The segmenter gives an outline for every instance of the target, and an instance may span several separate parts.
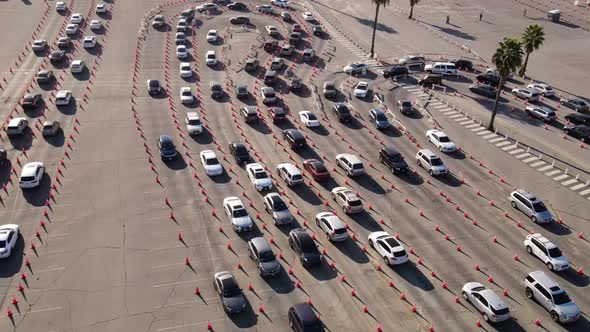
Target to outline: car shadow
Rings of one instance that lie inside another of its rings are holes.
[[[370,176],[366,174],[365,175],[358,177],[352,177],[351,179],[358,184],[367,190],[377,194],[384,194],[385,192],[384,188],[376,181]]]
[[[81,81],[87,81],[90,79],[91,73],[90,75],[90,70],[85,66],[83,71],[79,73],[72,73],[72,76],[78,80]]]
[[[56,107],[62,114],[67,115],[73,115],[77,113],[77,107],[78,103],[76,99],[72,95],[72,99],[71,99],[69,104],[67,105],[59,105],[61,106],[56,105]]]
[[[523,332],[528,330],[524,329],[514,317],[511,317],[511,318],[502,322],[491,324],[487,324],[486,327],[488,327],[493,330],[498,331]],[[482,326],[483,328],[483,323]]]
[[[64,132],[62,128],[59,128],[55,135],[53,136],[44,136],[45,141],[49,144],[55,147],[60,147],[64,145],[65,143],[65,137]]]
[[[222,174],[217,176],[211,177],[211,180],[217,184],[223,184],[228,183],[230,182],[232,178],[231,177],[224,168],[223,172]]]
[[[466,154],[462,151],[456,150],[453,152],[449,153],[445,153],[445,155],[456,160],[463,160],[466,158]]]
[[[296,150],[295,153],[305,160],[306,159],[315,159],[320,160],[322,159],[320,155],[312,148],[308,146],[305,148]]]
[[[19,236],[12,251],[10,256],[4,259],[0,260],[0,278],[9,278],[15,275],[20,272],[23,264],[23,258],[27,257],[24,255],[25,246],[25,242],[22,235]]]
[[[473,83],[473,80],[466,76],[461,75],[457,74],[458,75],[445,75],[444,79],[447,81],[449,81],[459,83],[464,83],[469,84]],[[449,89],[447,86],[447,90]]]
[[[590,321],[584,316],[588,314],[582,314],[579,320],[576,322],[568,324],[564,324],[560,326],[562,328],[568,331],[574,332],[579,331],[590,331]]]
[[[317,206],[322,204],[322,200],[319,199],[319,198],[314,191],[305,184],[300,185],[291,187],[291,190],[298,196],[303,200],[308,203],[308,204]]]
[[[186,168],[187,164],[182,156],[180,151],[178,151],[178,154],[174,159],[170,160],[162,160],[162,161],[169,169],[174,170],[181,170]]]
[[[13,181],[11,177],[12,167],[13,165],[10,159],[6,159],[2,164],[0,167],[0,186],[1,184],[5,184],[7,185]],[[2,203],[0,200],[0,205],[2,205]]]
[[[321,265],[313,267],[309,269],[308,270],[308,271],[315,279],[319,281],[323,281],[330,280],[336,278],[337,274],[336,270],[331,268],[323,258]]]
[[[539,226],[548,231],[556,235],[567,235],[572,233],[571,229],[557,222],[549,222],[551,223],[543,224],[539,224]]]
[[[446,176],[432,176],[432,178],[437,180],[448,186],[453,187],[458,187],[462,185],[461,181],[456,177],[454,173],[449,172]]]
[[[54,77],[48,82],[39,84],[39,83],[37,84],[41,90],[48,92],[54,90],[56,90],[55,89],[57,82],[55,77]]]
[[[403,133],[399,130],[392,124],[387,128],[378,130],[386,136],[389,137],[394,138],[403,136]]]
[[[261,119],[257,122],[251,122],[247,123],[250,127],[262,134],[264,135],[268,135],[272,133],[272,131],[269,127],[269,126],[263,124]]]
[[[238,314],[234,314],[228,315],[230,321],[238,328],[248,328],[252,327],[256,325],[258,320],[258,315],[254,311],[249,300],[244,309],[244,311]]]
[[[367,254],[362,250],[357,241],[354,241],[350,239],[342,242],[333,242],[336,248],[342,252],[342,253],[348,257],[354,262],[358,264],[365,264],[370,261]]]
[[[295,289],[294,284],[291,280],[284,268],[283,266],[277,276],[272,277],[268,277],[262,278],[268,285],[276,294],[286,294],[290,293]]]
[[[399,173],[398,178],[411,185],[420,185],[424,183],[425,182],[423,178],[422,177],[418,175],[414,175],[412,171],[410,170],[409,170],[404,173]]]
[[[554,276],[555,275],[559,277],[573,285],[577,287],[587,287],[590,283],[590,279],[587,275],[583,274],[578,274],[578,272],[570,266],[567,271],[558,272],[554,272]]]
[[[49,174],[45,173],[44,174],[40,182],[39,186],[35,188],[27,189],[22,190],[23,197],[28,203],[36,207],[45,206],[47,198],[49,194],[51,187],[52,182]]]
[[[22,135],[12,136],[8,136],[8,138],[11,144],[15,150],[29,150],[32,146],[32,142],[33,138],[32,135],[33,133],[29,126],[24,130]]]
[[[390,268],[412,285],[417,287],[425,291],[431,291],[435,289],[433,285],[429,279],[416,267],[415,263],[409,261],[404,264],[390,266],[392,267]]]
[[[351,214],[347,215],[359,225],[367,230],[371,232],[382,231],[383,231],[383,227],[379,224],[377,220],[375,220],[373,216],[365,210],[361,211],[361,212],[353,214]]]

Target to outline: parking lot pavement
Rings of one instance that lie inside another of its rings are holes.
[[[160,3],[108,2],[102,33],[91,33],[86,26],[68,55],[68,61],[83,60],[89,69],[82,75],[74,75],[63,65],[52,88],[41,91],[48,105],[31,113],[22,111],[15,101],[1,115],[24,114],[30,119],[32,134],[16,141],[3,140],[9,159],[2,167],[3,183],[1,217],[8,223],[19,223],[21,234],[11,257],[1,262],[2,313],[0,330],[145,330],[149,331],[202,330],[286,330],[289,323],[287,311],[294,303],[307,302],[330,331],[466,331],[476,327],[512,331],[532,330],[541,327],[549,330],[588,329],[588,319],[563,327],[552,322],[547,312],[527,299],[520,284],[528,271],[546,269],[543,263],[527,254],[522,242],[526,235],[537,230],[558,244],[572,262],[569,271],[551,274],[585,312],[588,307],[586,266],[588,253],[585,198],[548,178],[538,178],[529,167],[448,118],[436,114],[434,99],[428,107],[435,119],[419,113],[406,118],[397,112],[395,102],[400,99],[428,98],[415,86],[386,81],[372,69],[365,75],[344,75],[341,67],[359,54],[325,26],[322,36],[311,35],[312,24],[303,21],[301,4],[291,5],[292,22],[284,22],[279,16],[255,13],[255,3],[248,2],[248,26],[227,25],[229,18],[241,14],[224,8],[211,14],[196,12],[187,34],[188,58],[176,58],[175,23],[182,11],[196,4],[180,0]],[[230,141],[244,142],[253,161],[261,164],[272,180],[274,192],[281,194],[294,219],[290,225],[276,226],[262,201],[267,192],[256,192],[244,165],[237,165],[227,146]],[[435,125],[446,131],[462,150],[440,156],[451,172],[445,177],[432,177],[415,163],[418,148],[433,148],[423,134]],[[461,288],[467,281],[477,281],[490,288],[505,301],[514,319],[490,326],[471,304],[462,298]],[[534,190],[551,208],[555,222],[547,226],[536,225],[510,206],[509,195],[515,186]],[[231,270],[248,301],[244,313],[227,315],[213,285],[213,273]],[[275,278],[261,278],[256,264],[248,257],[248,240],[259,235],[268,240],[282,269]],[[370,233],[384,230],[399,240],[409,256],[409,262],[389,268],[367,239]],[[289,244],[289,231],[303,227],[312,237],[324,259],[319,266],[306,270]],[[223,207],[224,197],[238,196],[253,220],[253,230],[236,234]],[[24,163],[41,159],[48,167],[40,188],[22,192],[16,180]],[[343,242],[331,242],[314,217],[321,211],[332,212],[345,223],[349,238]],[[302,25],[303,37],[290,57],[262,49],[263,42],[274,38],[283,44],[292,24]],[[407,174],[392,174],[379,160],[378,150],[385,145],[395,145],[410,166]],[[277,56],[285,61],[273,86],[278,102],[265,106],[260,91],[266,70]],[[345,185],[362,200],[363,212],[347,215],[331,196],[331,189]],[[351,178],[334,160],[339,153],[352,153],[361,159],[367,174]],[[288,161],[303,172],[304,184],[290,188],[278,175],[275,165]],[[304,159],[321,159],[330,174],[330,181],[316,182],[303,166]],[[369,109],[387,106],[393,127],[377,130],[368,115]],[[199,152],[213,150],[224,171],[219,176],[207,176]],[[63,130],[56,140],[43,138],[40,133],[39,120],[59,120]],[[178,155],[171,160],[162,160],[157,142],[160,135],[170,135]],[[284,129],[298,129],[306,139],[306,147],[293,151],[283,137]],[[66,108],[54,106],[52,95],[61,88],[71,90],[76,102]],[[188,111],[199,113],[204,133],[190,136],[185,117]],[[354,115],[351,123],[340,123],[333,112],[333,102],[344,102]],[[29,83],[35,73],[29,72],[9,83],[19,93],[40,88]],[[301,110],[314,111],[322,126],[309,129],[298,117]],[[370,82],[369,99],[351,97],[352,89],[360,79]],[[75,2],[72,9],[94,20],[96,2]],[[323,98],[323,81],[334,80],[339,91],[334,100]],[[247,105],[256,108],[259,121],[247,124],[239,111]],[[80,40],[87,34],[97,35],[99,47],[86,51]],[[274,122],[267,110],[278,105],[288,112],[285,120]],[[154,15],[163,14],[167,23],[160,31],[149,26]],[[180,88],[191,87],[194,103],[181,104]],[[163,91],[150,97],[147,84],[150,79],[158,79]],[[251,73],[243,70],[246,59],[257,58],[261,66]],[[210,81],[222,85],[222,98],[211,98]],[[192,77],[180,78],[180,62],[189,62]],[[300,54],[307,48],[314,48],[317,57],[305,63]],[[238,100],[234,87],[246,84],[249,96]],[[47,24],[55,39],[65,20]],[[301,78],[303,90],[290,90],[291,77]],[[280,36],[268,37],[264,25],[276,25]],[[54,66],[28,55],[32,67]],[[215,51],[217,64],[206,65],[206,52]],[[385,94],[385,106],[373,101],[373,92]],[[208,42],[205,36],[209,30],[217,30],[218,41]]]

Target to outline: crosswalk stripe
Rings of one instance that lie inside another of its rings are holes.
[[[481,126],[473,129],[470,130],[473,132],[482,131],[480,130],[485,130],[486,128]]]
[[[586,190],[582,191],[578,194],[582,195],[585,195],[589,193],[590,193],[590,189],[588,189]]]
[[[545,173],[546,176],[552,176],[556,174],[561,173],[561,170],[555,170]]]
[[[563,174],[561,175],[554,178],[552,178],[556,181],[560,181],[569,177],[569,175],[565,174]]]
[[[459,114],[454,114],[450,116],[449,117],[449,118],[454,119],[458,118],[459,117],[463,117],[463,114],[461,113],[457,113]]]
[[[476,133],[478,136],[482,136],[488,134],[489,132],[488,130],[484,130]]]
[[[574,190],[575,191],[586,186],[586,184],[584,183],[580,183],[578,184],[571,187],[570,186],[570,190]]]
[[[500,142],[494,145],[498,146],[496,147],[500,147],[511,144],[511,143],[512,142],[508,141],[505,140]]]
[[[538,171],[543,172],[554,167],[555,166],[549,165],[542,167],[538,169]]]
[[[527,157],[531,155],[531,154],[526,152],[524,153],[523,153],[514,157],[518,158],[516,159],[521,159]]]
[[[462,117],[460,118],[456,118],[455,121],[457,122],[464,121],[470,118],[465,117]]]
[[[528,164],[529,162],[534,161],[539,159],[538,157],[534,156],[529,158],[528,158],[524,160],[522,160],[523,162]]]
[[[504,137],[498,137],[488,140],[490,143],[494,143],[499,141],[504,140]]]
[[[565,181],[561,183],[564,186],[568,186],[578,182],[580,182],[574,178],[575,179],[572,179]]]
[[[474,123],[472,124],[464,126],[469,129],[479,126],[479,125],[478,123]]]
[[[498,135],[494,133],[490,133],[492,134],[489,134],[485,136],[482,137],[487,140],[491,138],[497,137]]]
[[[470,120],[459,122],[460,125],[465,126],[468,124],[472,124],[473,122],[473,121],[469,119]]]
[[[511,151],[507,152],[512,155],[513,155],[517,153],[519,153],[525,150],[523,149],[518,148],[518,149]]]
[[[535,168],[546,163],[545,161],[540,160],[531,164],[529,165],[534,168]]]

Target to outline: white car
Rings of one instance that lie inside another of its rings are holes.
[[[279,34],[279,31],[275,26],[271,25],[266,25],[265,28],[266,31],[269,36],[274,36]]]
[[[302,111],[300,112],[299,113],[299,118],[302,123],[307,127],[310,128],[314,127],[318,127],[320,126],[320,122],[316,115],[312,112],[310,111]]]
[[[81,60],[74,60],[71,65],[71,73],[75,74],[80,73],[85,69],[85,62]]]
[[[331,212],[322,212],[315,215],[315,220],[317,225],[326,235],[329,241],[339,242],[347,240],[349,237],[346,226],[339,217],[335,215]]]
[[[426,131],[426,136],[429,142],[433,144],[442,152],[453,152],[456,150],[456,146],[444,132],[434,129]]]
[[[190,63],[186,62],[182,62],[179,66],[180,76],[182,78],[188,78],[192,77],[193,73]]]
[[[6,127],[6,132],[8,136],[12,136],[23,135],[25,131],[29,126],[28,121],[28,119],[24,117],[17,117],[12,119],[8,122],[8,123]]]
[[[66,6],[65,2],[60,1],[55,3],[57,4],[55,5],[56,11],[61,12],[62,12],[67,10],[67,6]]]
[[[39,186],[45,172],[45,165],[41,162],[30,162],[25,165],[22,170],[19,180],[19,184],[21,188],[25,189],[34,188]]]
[[[494,323],[504,321],[510,318],[510,313],[508,307],[496,293],[477,282],[469,282],[464,285],[461,292],[464,299],[474,305],[480,313],[482,313],[484,321]]]
[[[61,90],[56,94],[55,101],[55,105],[58,106],[62,106],[69,105],[70,102],[72,98],[72,94],[71,91],[67,90]]]
[[[263,13],[273,13],[273,10],[272,6],[268,5],[259,5],[255,7],[256,11]]]
[[[0,226],[0,258],[6,258],[10,256],[12,251],[16,245],[19,235],[19,226],[15,224],[8,224]]]
[[[190,87],[181,87],[180,90],[180,95],[181,103],[184,104],[192,104],[194,101],[194,97],[193,95]]]
[[[284,8],[288,7],[289,4],[287,0],[271,0],[271,4],[276,6]]]
[[[209,42],[213,43],[217,41],[218,37],[217,32],[217,30],[209,30],[207,34],[206,40]]]
[[[76,24],[68,24],[66,27],[65,31],[66,35],[75,35],[78,31],[78,25]]]
[[[364,98],[367,96],[369,89],[369,83],[364,81],[359,81],[361,82],[358,82],[354,89],[354,96],[360,98]]]
[[[200,159],[202,164],[205,171],[208,176],[217,176],[223,174],[223,168],[216,156],[215,152],[211,150],[205,150],[200,152]]]
[[[96,36],[85,36],[83,42],[83,47],[86,48],[93,48],[95,47],[97,43],[97,39]]]
[[[343,67],[343,72],[347,74],[354,74],[363,72],[368,70],[368,64],[362,63],[352,63]]]
[[[217,60],[215,51],[213,50],[209,50],[211,51],[207,51],[206,56],[206,64],[210,66],[214,66],[217,64]]]
[[[251,230],[254,224],[252,220],[239,197],[226,197],[223,202],[224,210],[229,218],[232,225],[233,231],[239,232]]]
[[[70,23],[73,24],[80,24],[82,22],[83,18],[82,14],[78,13],[75,13],[71,15],[70,19]]]
[[[402,245],[395,237],[390,235],[386,232],[382,231],[376,231],[378,232],[373,232],[368,235],[368,241],[371,248],[375,249],[384,260],[386,264],[391,265],[396,265],[406,263],[409,259],[407,253]]]
[[[107,11],[106,7],[104,3],[101,3],[96,5],[96,10],[95,10],[97,14],[106,13]]]
[[[560,249],[546,238],[538,233],[527,235],[524,241],[525,247],[528,253],[537,257],[546,265],[549,270],[554,271],[563,271],[569,269],[569,261],[562,253]]]
[[[270,191],[273,187],[272,182],[268,175],[264,169],[260,164],[256,163],[246,164],[246,171],[250,180],[255,187],[256,191]]]
[[[314,19],[314,18],[311,12],[304,12],[303,11],[302,16],[305,21],[313,21]]]
[[[541,83],[535,83],[527,85],[527,89],[532,89],[536,90],[542,95],[546,97],[552,97],[555,95],[555,91],[549,85]]]
[[[91,30],[96,31],[98,31],[102,29],[102,21],[100,20],[92,20],[89,26]]]
[[[199,116],[197,112],[187,112],[185,119],[185,121],[189,135],[199,135],[203,133],[203,128],[202,123]]]
[[[188,57],[188,53],[187,48],[185,45],[178,45],[176,48],[176,55],[178,59],[184,59]]]

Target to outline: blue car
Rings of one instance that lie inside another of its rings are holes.
[[[160,135],[158,141],[158,146],[162,159],[165,159],[170,160],[176,157],[177,155],[177,151],[175,146],[170,136],[166,135]]]
[[[384,129],[389,128],[390,124],[385,113],[380,109],[371,109],[369,112],[369,117],[372,124],[378,129]]]

